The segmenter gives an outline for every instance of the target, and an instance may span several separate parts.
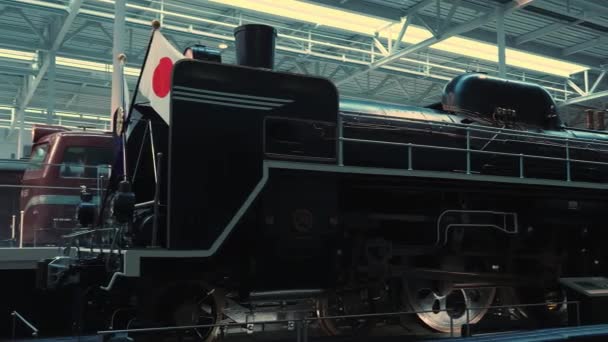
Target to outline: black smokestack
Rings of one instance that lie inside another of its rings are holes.
[[[239,65],[260,68],[273,69],[274,63],[276,30],[271,26],[259,24],[245,24],[234,29],[237,63]]]

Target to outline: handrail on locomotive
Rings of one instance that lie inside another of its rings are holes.
[[[333,159],[338,166],[345,166],[344,161],[344,142],[351,142],[365,144],[403,146],[408,148],[407,159],[407,170],[412,171],[415,148],[422,150],[426,149],[457,152],[464,152],[466,156],[466,168],[464,172],[469,175],[476,171],[471,168],[471,157],[475,154],[482,154],[512,157],[518,160],[519,178],[526,178],[525,165],[525,159],[533,159],[563,162],[566,173],[565,182],[572,182],[571,169],[573,163],[608,166],[608,162],[578,159],[571,159],[571,150],[582,150],[602,152],[608,152],[608,143],[601,140],[571,137],[562,138],[534,132],[528,132],[501,127],[481,126],[454,123],[422,121],[390,116],[381,116],[381,118],[389,122],[402,122],[428,125],[430,131],[437,134],[443,134],[439,131],[435,132],[432,128],[455,128],[464,132],[465,147],[457,147],[423,144],[418,144],[410,142],[404,143],[379,140],[370,140],[349,138],[344,136],[345,118],[368,118],[377,119],[378,115],[365,114],[348,112],[339,112],[337,123],[337,158]],[[476,140],[487,140],[483,148],[487,147],[492,142],[497,141],[500,136],[504,141],[513,138],[530,138],[538,140],[518,140],[518,142],[530,145],[555,147],[563,149],[563,157],[553,157],[542,155],[511,152],[493,151],[472,148],[471,141]],[[264,122],[266,127],[268,120],[305,121],[311,124],[319,124],[332,126],[333,124],[325,121],[305,120],[282,117],[265,117]],[[493,134],[491,138],[473,135],[477,132]],[[264,151],[268,155],[266,140],[268,136],[264,135]],[[599,146],[606,147],[606,149],[598,149]],[[594,144],[593,148],[588,145]]]

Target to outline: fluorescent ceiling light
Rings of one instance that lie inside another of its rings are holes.
[[[72,117],[79,118],[82,117],[78,114],[70,113],[59,112],[56,112],[55,115],[59,116],[68,117]]]
[[[94,120],[107,121],[111,121],[110,117],[106,117],[90,113],[83,113],[60,111],[55,111],[53,115],[64,117],[68,117],[90,119]],[[40,108],[30,107],[25,110],[26,113],[44,115],[46,115],[46,109]],[[7,110],[12,111],[16,110],[14,106],[6,106],[0,105],[0,110]]]
[[[36,54],[32,52],[25,52],[16,50],[2,49],[0,47],[0,58],[16,59],[20,60],[29,61],[34,61],[36,58]]]
[[[62,66],[88,70],[106,72],[110,73],[113,72],[113,65],[109,64],[88,61],[77,59],[62,57],[56,57],[56,64]],[[140,68],[125,67],[124,70],[125,75],[134,76],[139,76],[140,72]]]
[[[380,30],[379,36],[386,39],[390,37],[396,38],[401,27],[401,23],[319,5],[297,0],[208,0],[213,2],[263,13],[353,32],[365,35],[373,35]],[[506,64],[510,66],[565,77],[589,69],[585,66],[556,59],[507,48],[506,52]],[[498,49],[496,45],[461,37],[452,37],[433,45],[429,48],[437,50],[466,56],[471,58],[498,63]],[[432,33],[426,29],[415,25],[409,25],[403,41],[409,44],[416,44],[432,37]]]
[[[265,13],[312,23],[317,25],[338,28],[363,34],[371,34],[383,27],[384,27],[392,22],[386,20],[327,7],[295,0],[232,0],[209,0],[227,5]]]

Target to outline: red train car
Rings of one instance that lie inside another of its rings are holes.
[[[19,197],[23,174],[28,165],[27,161],[11,159],[1,159],[0,164],[0,246],[13,245],[11,228],[13,215],[18,216],[20,205]]]
[[[99,189],[102,185],[103,179],[107,180],[110,175],[110,166],[114,158],[112,133],[69,130],[59,126],[35,126],[32,131],[33,143],[29,164],[23,175],[20,204],[24,212],[23,233],[23,245],[45,246],[57,244],[61,236],[72,231],[75,226],[75,209],[80,200],[80,190],[84,185],[94,193],[94,201],[99,201]]]

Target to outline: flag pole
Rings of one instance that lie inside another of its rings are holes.
[[[144,70],[146,65],[147,60],[151,47],[155,32],[160,29],[161,25],[159,20],[153,20],[151,24],[152,26],[152,33],[150,37],[148,45],[144,56],[143,63],[135,88],[133,92],[132,98],[127,114],[126,112],[126,117],[125,121],[123,125],[122,133],[124,133],[126,128],[130,121],[132,111],[134,107],[142,76]]]
[[[122,141],[121,147],[122,151],[122,163],[123,161],[122,169],[123,173],[122,177],[124,181],[127,181],[127,159],[126,138],[126,134],[124,134],[125,119],[126,117],[125,108],[127,104],[126,102],[125,89],[125,75],[124,70],[126,63],[127,56],[122,52],[118,57],[120,67],[121,83],[120,91],[121,95],[121,104],[118,110],[118,115],[116,119],[116,122],[122,118],[122,123],[120,128],[121,132],[120,136]]]
[[[126,147],[126,137],[123,133],[123,130],[126,123],[125,119],[126,95],[125,97],[126,83],[126,78],[124,72],[127,57],[123,52],[116,57],[118,61],[118,70],[114,70],[120,74],[121,81],[120,90],[120,104],[116,109],[114,113],[113,128],[113,143],[116,143],[116,137],[120,138],[120,151],[122,154],[122,174],[120,178],[125,181],[127,180]],[[112,179],[114,176],[114,167],[105,191],[101,193],[101,201],[97,223],[98,227],[103,227],[103,215],[100,214],[104,212],[106,206],[108,197],[112,194],[111,190],[112,184]],[[115,156],[112,166],[116,166],[118,162],[118,156]],[[120,127],[117,126],[120,121]]]

